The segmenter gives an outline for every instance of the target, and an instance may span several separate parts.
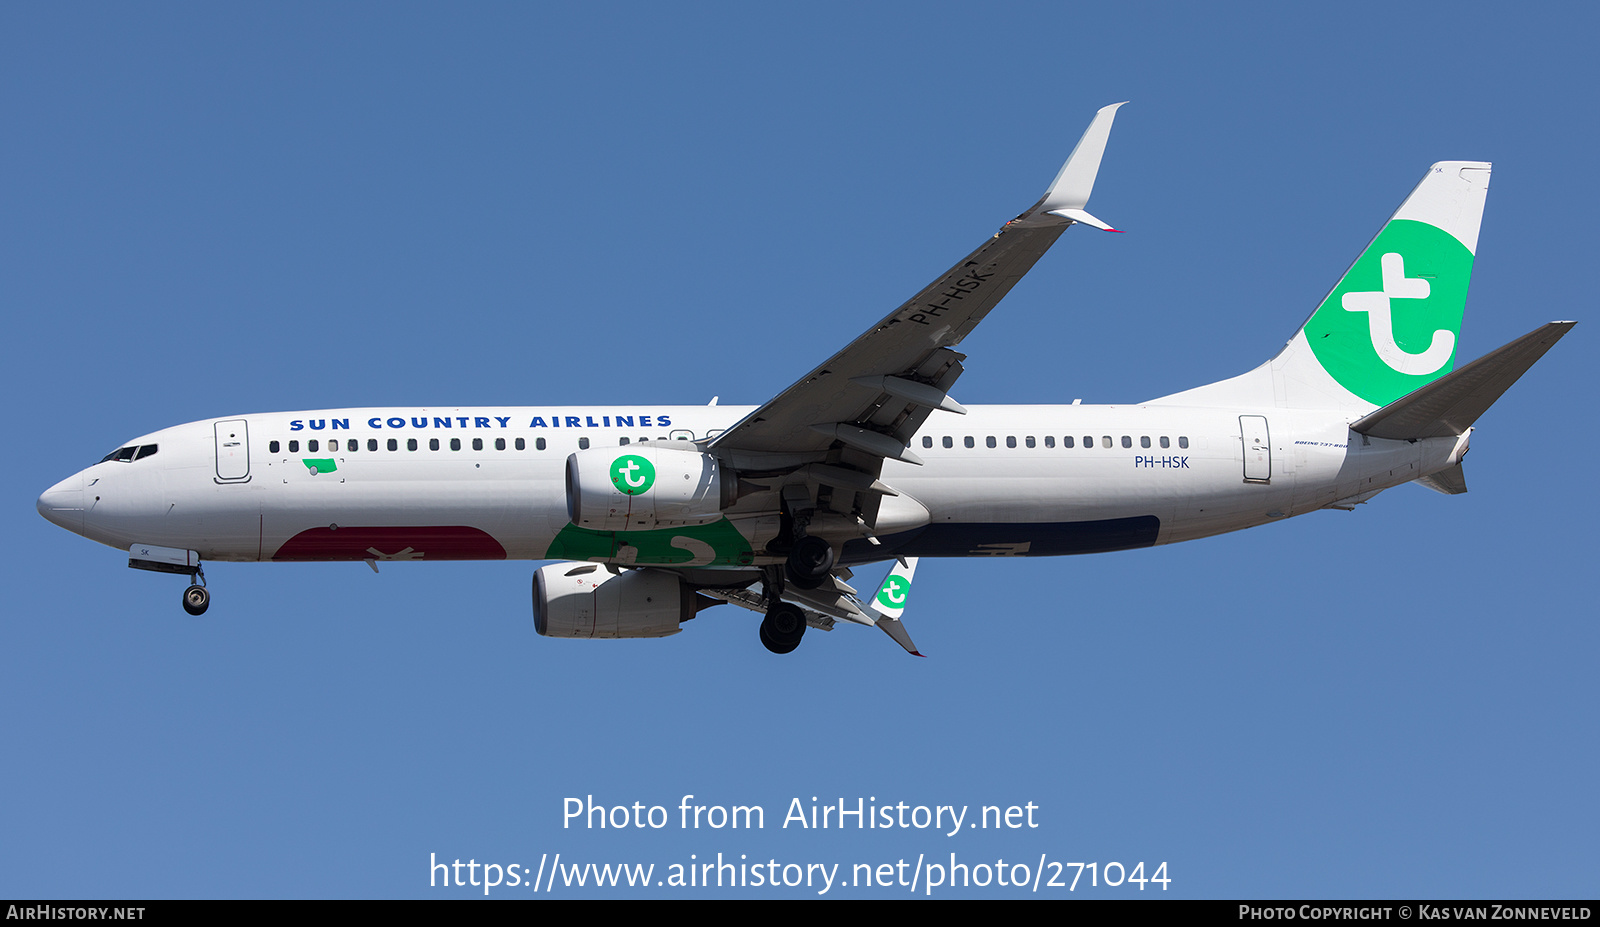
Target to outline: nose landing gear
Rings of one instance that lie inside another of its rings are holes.
[[[182,601],[183,608],[190,616],[199,616],[206,612],[210,601],[199,553],[191,550],[168,548],[147,544],[134,544],[129,549],[129,567],[148,571],[189,576],[192,583],[184,590]]]
[[[195,584],[188,586],[183,595],[183,608],[190,616],[199,616],[205,613],[209,605],[210,596],[206,587]]]
[[[191,583],[184,592],[182,602],[184,610],[191,616],[199,616],[204,614],[209,607],[210,597],[209,592],[205,585],[204,572],[196,562],[194,571],[191,575]]]

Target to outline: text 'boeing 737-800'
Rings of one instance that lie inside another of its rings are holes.
[[[191,576],[183,607],[197,616],[209,605],[203,561],[367,561],[490,559],[555,560],[534,573],[533,612],[539,634],[570,639],[670,636],[705,607],[728,602],[763,615],[759,638],[774,653],[793,651],[808,627],[830,629],[839,621],[878,626],[909,652],[917,651],[901,620],[918,557],[1079,555],[1154,546],[1230,532],[1321,509],[1347,509],[1406,481],[1452,495],[1466,491],[1462,463],[1476,419],[1575,323],[1555,321],[1458,368],[1456,348],[1491,170],[1489,162],[1435,163],[1281,352],[1260,367],[1230,379],[1136,404],[963,406],[950,397],[966,359],[956,347],[1069,227],[1111,228],[1086,210],[1118,104],[1101,109],[1042,198],[912,298],[764,405],[341,409],[245,415],[179,425],[137,438],[41,494],[38,510],[54,524],[129,553],[131,567]],[[848,584],[852,566],[898,560],[873,597],[863,599]]]

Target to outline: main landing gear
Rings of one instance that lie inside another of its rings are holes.
[[[785,574],[789,582],[802,589],[814,589],[821,585],[830,575],[835,562],[833,547],[824,538],[808,535],[801,535],[795,541],[787,556],[785,567]]]
[[[760,638],[764,646],[770,651],[776,654],[788,654],[799,646],[807,626],[804,613],[800,607],[790,603],[780,602],[768,610],[760,626]]]
[[[775,566],[766,568],[763,579],[767,597],[767,611],[760,627],[760,639],[767,649],[776,654],[788,654],[799,646],[807,626],[805,611],[798,606],[781,600],[785,583],[800,589],[810,590],[818,588],[830,579],[836,560],[832,545],[823,538],[806,534],[806,528],[811,518],[811,511],[807,509],[793,516],[793,540],[781,570]]]
[[[804,611],[798,606],[782,600],[785,570],[774,565],[763,568],[763,580],[767,610],[760,626],[759,636],[762,643],[770,652],[777,654],[788,654],[798,647],[805,632],[807,624]]]

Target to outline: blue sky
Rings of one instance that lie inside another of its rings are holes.
[[[1511,14],[1501,5],[829,5],[157,5],[10,5],[0,12],[0,299],[9,432],[5,619],[0,624],[0,895],[59,897],[482,897],[429,885],[429,856],[536,867],[540,859],[669,865],[723,856],[784,863],[1016,862],[1168,863],[1171,896],[1592,897],[1597,863],[1594,556],[1592,336],[1582,324],[1479,422],[1461,498],[1400,486],[1363,507],[1173,547],[1084,558],[923,562],[907,623],[929,660],[909,659],[879,633],[846,626],[778,659],[761,649],[752,617],[718,608],[666,641],[560,642],[533,633],[527,563],[214,565],[210,614],[191,620],[179,610],[180,579],[127,570],[125,556],[48,525],[33,510],[37,493],[134,436],[175,423],[257,411],[373,405],[763,402],[859,333],[1038,197],[1097,107],[1124,99],[1090,209],[1129,235],[1073,230],[965,343],[961,402],[1135,402],[1244,371],[1278,349],[1433,160],[1484,159],[1496,165],[1459,352],[1470,359],[1552,319],[1592,320],[1595,12],[1574,4]],[[997,831],[803,831],[778,826],[791,799],[1037,807],[1040,827]],[[683,795],[767,809],[763,831],[563,830],[564,797],[676,809]],[[657,891],[670,897],[814,895],[803,888]],[[1074,895],[1136,897],[1137,888],[1080,888]],[[1012,897],[996,885],[935,894]]]

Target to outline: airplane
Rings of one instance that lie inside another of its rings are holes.
[[[182,605],[193,616],[208,610],[203,561],[355,561],[509,559],[557,561],[534,570],[532,605],[537,633],[562,638],[648,638],[672,635],[707,606],[730,603],[761,614],[759,639],[774,654],[794,651],[808,628],[831,630],[838,621],[878,627],[913,655],[920,655],[901,620],[917,558],[1069,555],[1142,548],[1217,535],[1324,509],[1349,509],[1407,481],[1450,495],[1467,491],[1462,465],[1477,418],[1576,323],[1555,321],[1456,369],[1456,348],[1491,170],[1487,162],[1436,162],[1285,346],[1265,364],[1229,379],[1130,405],[962,405],[950,396],[966,357],[955,348],[1070,226],[1117,231],[1086,211],[1117,109],[1101,108],[1042,197],[920,292],[760,407],[634,405],[480,408],[368,408],[238,415],[179,425],[136,438],[41,494],[36,506],[46,520],[129,554],[129,567],[190,576]],[[896,560],[877,593],[864,601],[848,583],[854,567]]]

